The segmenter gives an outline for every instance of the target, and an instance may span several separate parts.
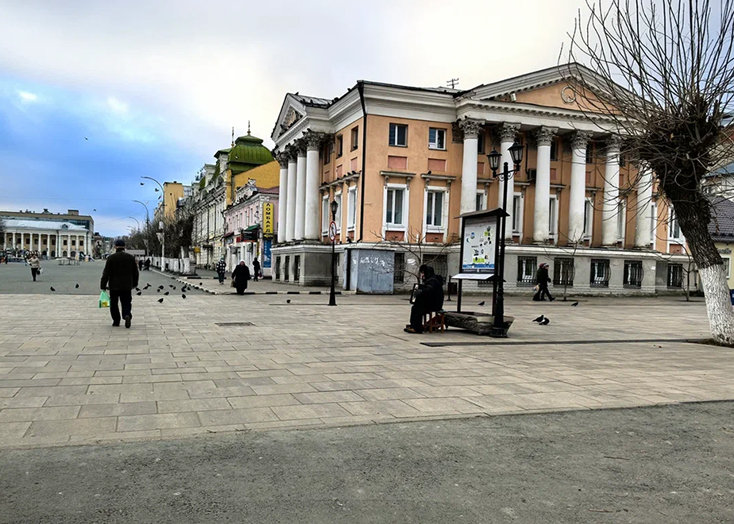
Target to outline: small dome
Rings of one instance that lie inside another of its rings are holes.
[[[244,164],[254,166],[265,164],[273,160],[272,154],[269,149],[262,145],[263,140],[254,136],[248,134],[237,138],[234,145],[229,152],[228,162],[231,164]]]

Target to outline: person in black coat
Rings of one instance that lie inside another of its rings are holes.
[[[256,256],[253,261],[253,266],[254,272],[253,279],[256,283],[258,280],[258,278],[261,271],[261,267],[260,263],[257,258]]]
[[[421,283],[414,292],[414,299],[410,316],[410,324],[403,330],[409,333],[422,333],[423,329],[423,315],[431,312],[440,311],[443,307],[444,296],[442,282],[440,276],[435,274],[433,267],[424,264],[419,267]]]
[[[556,300],[550,293],[548,288],[548,284],[550,281],[548,269],[548,264],[542,263],[538,269],[536,276],[537,283],[538,289],[536,293],[533,298],[533,300],[538,301],[545,301],[544,295],[547,295],[550,301]]]
[[[132,314],[132,290],[138,286],[139,280],[139,273],[138,266],[133,256],[125,252],[125,242],[118,239],[115,243],[116,252],[108,257],[103,272],[100,285],[101,290],[110,289],[110,312],[113,322],[113,326],[119,326],[121,318],[118,302],[122,305],[122,317],[125,321],[125,327],[130,329]]]
[[[234,282],[234,286],[237,290],[237,294],[242,295],[247,288],[247,283],[251,277],[249,269],[244,260],[240,260],[239,264],[237,265],[232,273],[232,279]]]

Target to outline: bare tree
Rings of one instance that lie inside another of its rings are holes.
[[[567,56],[569,64],[561,67],[575,83],[577,106],[597,121],[604,120],[599,125],[622,141],[622,153],[641,162],[640,174],[650,169],[656,180],[659,193],[671,203],[700,274],[705,294],[711,332],[716,342],[734,346],[734,313],[731,307],[723,262],[707,229],[711,216],[711,203],[702,190],[702,181],[709,172],[732,158],[732,128],[723,126],[727,116],[734,114],[734,0],[721,0],[712,7],[710,0],[587,0],[588,13],[577,17]],[[586,64],[588,68],[578,66],[576,62]]]

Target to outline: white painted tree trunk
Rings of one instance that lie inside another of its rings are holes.
[[[716,264],[699,270],[699,274],[705,295],[707,311],[712,335],[717,342],[730,346],[734,346],[734,312],[730,300],[725,269],[722,264]]]

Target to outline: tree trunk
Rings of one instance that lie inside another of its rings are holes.
[[[730,299],[725,269],[722,263],[704,268],[699,268],[700,279],[704,290],[711,333],[716,342],[730,346],[734,346],[734,316]]]

